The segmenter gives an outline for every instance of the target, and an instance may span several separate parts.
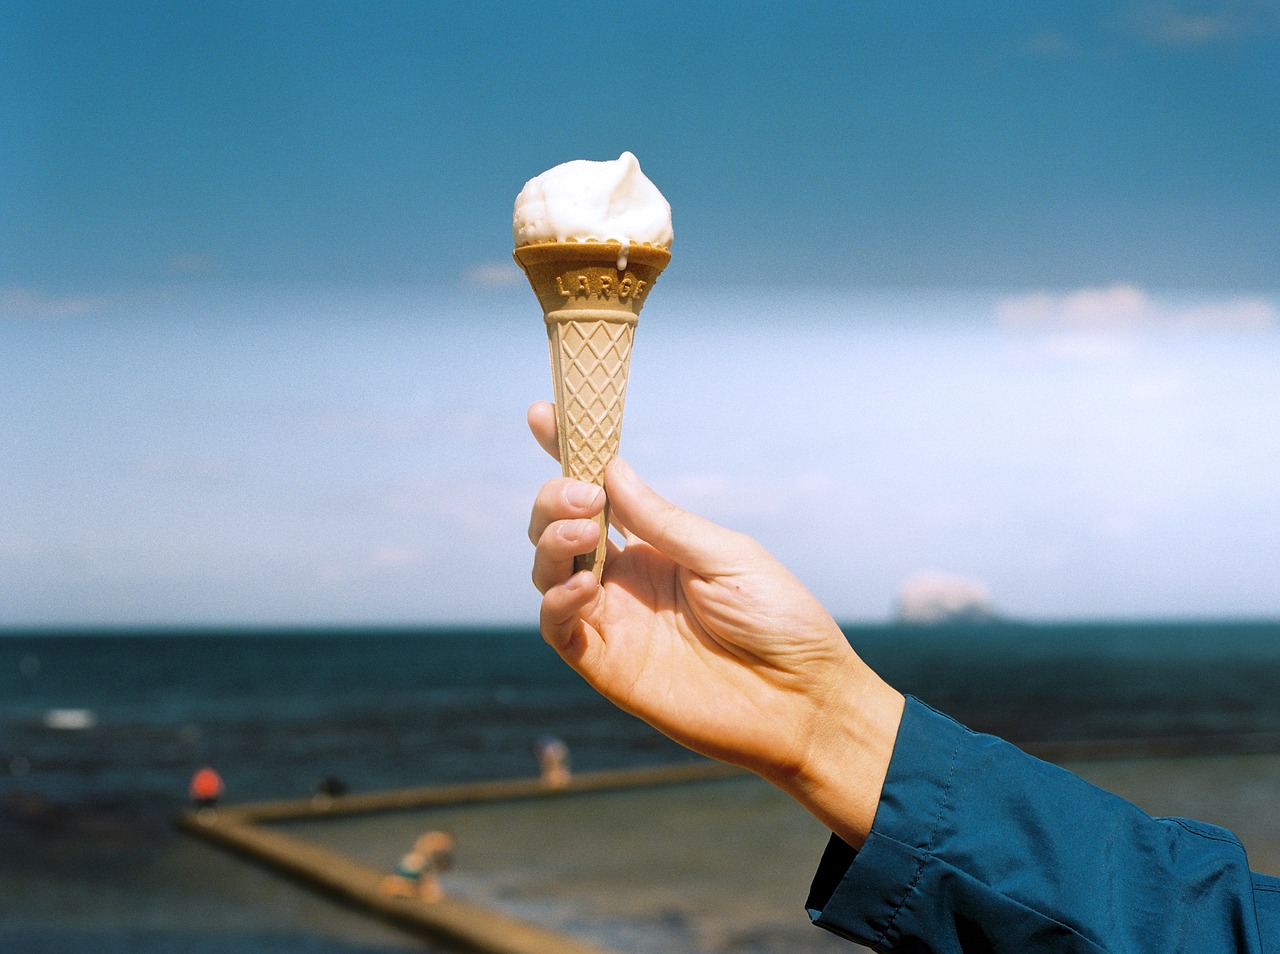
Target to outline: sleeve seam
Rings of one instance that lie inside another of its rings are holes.
[[[1185,820],[1175,817],[1165,817],[1159,820],[1175,824],[1189,833],[1206,839],[1215,841],[1238,848],[1242,847],[1238,840],[1217,835],[1207,831],[1196,825],[1188,824]]]
[[[880,944],[885,943],[897,920],[912,894],[916,889],[923,875],[926,866],[932,858],[935,840],[952,797],[954,775],[959,756],[960,747],[958,742],[953,748],[944,793],[927,842],[910,883],[906,887],[875,943]]]

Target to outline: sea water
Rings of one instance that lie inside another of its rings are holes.
[[[11,633],[0,637],[0,946],[7,950],[378,951],[422,948],[420,943],[170,830],[167,819],[186,802],[186,784],[196,767],[212,764],[223,775],[230,801],[301,796],[329,776],[357,791],[535,774],[534,741],[546,733],[565,739],[578,770],[668,763],[696,758],[599,698],[528,629],[397,631],[385,630]],[[1274,759],[1247,754],[1280,750],[1280,623],[1231,623],[1034,625],[993,622],[937,627],[865,626],[846,629],[854,647],[891,682],[978,728],[997,732],[1031,748],[1070,744],[1076,756],[1113,751],[1191,751],[1198,759],[1081,763],[1136,800],[1171,789],[1185,794],[1178,813],[1205,816],[1228,794],[1240,793],[1240,818],[1248,820],[1250,793],[1275,791]],[[809,818],[760,783],[747,781],[579,801],[578,826],[553,829],[534,804],[446,819],[387,816],[326,831],[381,865],[418,826],[449,822],[467,833],[455,877],[476,896],[574,929],[623,950],[662,950],[661,938],[703,950],[800,950],[826,942],[803,923],[803,895],[825,835]],[[729,873],[708,874],[705,844],[671,831],[675,818],[722,838],[730,830],[776,902],[777,916],[744,928],[731,915],[747,892]],[[570,870],[547,858],[593,859],[593,844],[601,854],[593,864],[649,846],[625,871],[631,907],[602,905],[591,866]],[[696,911],[661,900],[663,881],[698,886]],[[800,940],[775,934],[786,910]],[[548,837],[552,829],[579,839],[569,851]]]
[[[12,634],[0,636],[0,774],[9,789],[35,792],[69,808],[108,804],[165,810],[181,803],[193,769],[210,763],[225,777],[231,799],[248,800],[307,795],[322,776],[339,777],[354,790],[533,774],[533,743],[540,734],[558,735],[569,744],[578,769],[608,768],[678,761],[688,753],[599,698],[529,629]],[[1280,732],[1280,623],[1025,625],[992,623],[935,627],[891,626],[848,627],[851,643],[888,681],[972,725],[1024,743],[1132,738],[1227,739]]]

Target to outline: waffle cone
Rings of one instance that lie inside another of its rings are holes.
[[[603,487],[605,467],[618,452],[634,330],[647,294],[670,259],[667,249],[648,246],[625,248],[617,243],[542,243],[518,247],[513,254],[528,278],[543,308],[550,348],[562,474]],[[608,527],[608,505],[598,519],[602,530],[596,552],[576,557],[574,570],[591,569],[599,580],[604,564]]]

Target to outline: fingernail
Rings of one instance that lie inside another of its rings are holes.
[[[563,523],[559,528],[557,532],[562,539],[569,543],[576,543],[582,538],[584,530],[583,522],[577,521]]]
[[[610,466],[613,468],[615,478],[625,481],[634,481],[636,475],[625,460],[620,457],[615,457],[611,462]]]
[[[572,592],[577,591],[588,585],[593,581],[593,576],[590,570],[585,570],[574,573],[564,584],[566,590]]]
[[[603,492],[601,488],[585,483],[572,483],[566,489],[566,499],[571,505],[581,508],[586,508],[595,504]]]

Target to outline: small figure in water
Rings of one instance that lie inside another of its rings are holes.
[[[379,886],[382,892],[393,897],[416,898],[424,902],[440,901],[444,894],[438,875],[452,866],[453,838],[449,834],[439,831],[431,831],[418,838],[413,847],[399,862],[396,873],[385,878]]]
[[[333,800],[347,794],[348,790],[347,784],[340,778],[333,776],[325,776],[316,783],[311,802],[319,809],[326,809],[331,806]]]
[[[224,783],[217,771],[211,767],[206,766],[199,769],[193,776],[189,785],[189,795],[197,809],[212,809],[224,792]]]
[[[195,772],[189,784],[189,796],[196,809],[197,820],[203,824],[212,824],[216,819],[215,805],[224,792],[224,783],[217,771],[206,765]]]
[[[543,736],[538,739],[534,748],[540,769],[540,778],[543,784],[552,788],[562,788],[568,785],[571,777],[569,749],[562,740],[554,736]]]

